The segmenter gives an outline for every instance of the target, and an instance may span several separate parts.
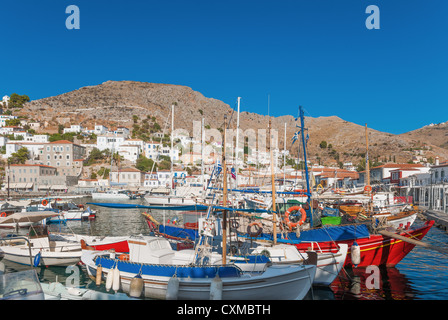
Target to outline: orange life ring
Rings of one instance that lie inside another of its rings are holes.
[[[6,217],[7,216],[6,212],[2,212],[0,215],[0,217]]]
[[[251,238],[255,238],[260,236],[262,234],[263,228],[261,223],[259,222],[253,222],[249,224],[247,228],[247,232]],[[256,228],[255,232],[251,232],[253,231],[251,230],[253,226],[256,226]]]
[[[44,206],[47,206],[48,205],[48,201],[45,199],[40,203]]]
[[[285,223],[289,228],[291,230],[296,227],[301,225],[305,222],[306,218],[306,212],[304,208],[300,206],[291,206],[285,213],[285,217],[284,219]],[[294,223],[289,220],[289,215],[294,211],[299,211],[301,214],[301,219],[297,222]]]
[[[368,192],[372,191],[372,187],[369,185],[367,185],[364,187],[364,191]]]
[[[129,254],[122,254],[119,256],[119,260],[122,261],[129,261],[130,259],[130,258]]]

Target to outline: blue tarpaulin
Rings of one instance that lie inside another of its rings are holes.
[[[133,209],[137,208],[142,209],[167,210],[180,211],[204,211],[208,210],[209,206],[203,205],[198,205],[176,206],[147,206],[135,204],[113,203],[88,203],[86,204],[111,208],[122,209]],[[218,206],[212,206],[212,209],[216,210],[237,211],[241,212],[262,213],[271,212],[273,211],[261,209],[241,209],[228,207]]]
[[[200,237],[199,236],[198,231],[194,229],[188,229],[180,227],[159,225],[159,232],[170,236],[185,239],[195,240]]]
[[[367,238],[371,235],[366,225],[347,225],[343,226],[326,226],[321,228],[306,230],[302,230],[298,239],[295,232],[288,233],[287,239],[282,239],[278,237],[276,242],[283,243],[317,242],[334,241],[354,240],[353,239]],[[266,234],[262,233],[261,237],[255,239],[273,240],[273,236],[270,234]]]

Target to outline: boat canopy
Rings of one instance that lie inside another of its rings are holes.
[[[38,222],[46,218],[57,216],[58,216],[58,213],[53,211],[38,211],[36,212],[18,212],[10,215],[6,217],[0,218],[0,225],[3,224],[8,223],[29,222]]]

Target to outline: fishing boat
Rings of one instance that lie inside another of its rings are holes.
[[[12,236],[7,238],[3,238],[0,243],[0,252],[4,255],[4,259],[21,264],[36,266],[66,266],[78,263],[80,261],[82,250],[79,242],[65,241],[55,241],[50,238],[48,231],[47,226],[35,226],[30,228],[29,236]]]
[[[51,208],[58,211],[59,215],[55,217],[48,219],[46,223],[59,223],[62,221],[66,222],[67,221],[82,221],[95,219],[96,214],[96,210],[91,210],[90,207],[84,208],[84,205],[77,205],[70,201],[56,201],[50,204]]]
[[[197,199],[196,197],[192,197],[178,196],[170,194],[171,195],[146,195],[144,198],[149,205],[162,206],[176,206],[193,205],[197,203]]]
[[[317,248],[323,252],[328,252],[336,249],[339,244],[347,244],[349,249],[344,264],[346,266],[366,267],[370,265],[392,267],[398,264],[415,246],[413,243],[398,239],[395,237],[371,233],[366,225],[359,225],[337,226],[327,226],[323,228],[307,230],[301,231],[299,238],[295,233],[290,233],[283,239],[278,239],[278,242],[295,245],[300,252],[308,250],[310,247]],[[435,221],[426,221],[423,226],[413,226],[405,228],[400,231],[391,228],[396,235],[409,239],[422,240],[433,225]],[[272,235],[268,234],[261,234],[257,240],[262,241],[272,241]],[[359,253],[359,262],[352,261],[352,255],[354,251],[354,245]]]
[[[244,273],[235,264],[221,265],[197,265],[188,263],[191,253],[184,251],[176,252],[172,250],[168,240],[160,237],[144,238],[140,241],[129,241],[130,253],[128,259],[121,259],[113,253],[102,251],[83,250],[81,261],[86,265],[86,269],[90,277],[94,280],[101,276],[106,282],[106,289],[108,289],[108,279],[113,278],[109,283],[109,288],[114,287],[130,294],[140,285],[140,290],[136,295],[156,299],[203,300],[217,299],[221,300],[257,300],[302,299],[311,287],[316,269],[316,265],[277,265],[267,267],[265,271],[258,273]]]
[[[133,197],[128,190],[123,190],[111,189],[104,192],[93,192],[91,193],[92,199],[96,199],[117,200],[128,200],[133,199]]]
[[[53,239],[76,242],[80,244],[82,249],[89,250],[97,250],[101,251],[106,250],[113,250],[118,253],[129,253],[129,247],[127,241],[133,238],[133,236],[96,236],[77,234],[71,234],[52,232],[51,234]]]

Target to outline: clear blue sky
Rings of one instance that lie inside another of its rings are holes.
[[[448,121],[448,0],[388,0],[293,0],[289,1],[233,0],[162,1],[142,0],[115,1],[111,0],[3,0],[0,4],[0,68],[0,96],[13,93],[28,94],[32,100],[56,95],[109,80],[128,80],[186,85],[208,97],[219,99],[235,108],[237,96],[242,96],[241,110],[268,114],[267,98],[270,94],[270,114],[276,116],[287,114],[296,116],[299,105],[303,105],[307,115],[312,117],[336,115],[346,120],[378,130],[398,134],[419,128],[427,124]],[[365,27],[366,7],[372,4],[380,8],[380,30],[369,30]],[[65,26],[67,6],[74,4],[80,8],[80,30],[68,30]]]

